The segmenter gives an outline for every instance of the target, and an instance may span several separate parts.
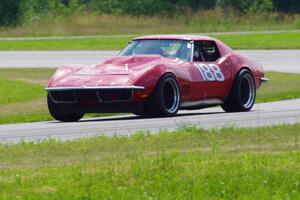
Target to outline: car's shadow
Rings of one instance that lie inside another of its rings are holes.
[[[111,118],[106,116],[107,117],[100,118],[102,117],[94,118],[90,118],[83,119],[75,123],[97,122],[112,121],[117,121],[134,120],[138,120],[157,119],[163,119],[167,117],[150,117],[131,115],[127,115],[129,116],[111,116]],[[175,116],[169,118],[174,118],[174,119],[185,116],[204,115],[220,114],[224,114],[224,112],[221,111],[217,112],[206,112],[180,113]],[[56,121],[50,122],[52,123],[61,123],[63,122]]]

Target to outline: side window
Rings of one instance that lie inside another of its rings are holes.
[[[197,62],[205,61],[209,62],[216,61],[219,57],[220,59],[220,54],[216,44],[214,41],[200,41],[194,43],[194,50],[193,61],[199,61]]]

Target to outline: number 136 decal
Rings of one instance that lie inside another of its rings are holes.
[[[220,66],[218,66],[214,64],[206,64],[200,63],[202,64],[195,64],[195,65],[198,69],[200,72],[202,76],[205,81],[224,81],[224,76],[219,67]]]

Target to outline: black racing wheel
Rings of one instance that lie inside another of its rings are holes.
[[[225,101],[225,103],[221,106],[224,111],[229,112],[241,112],[250,111],[254,104],[256,96],[256,87],[254,79],[252,73],[247,69],[242,69],[237,75],[233,84],[229,95]]]
[[[59,121],[66,122],[74,122],[79,120],[85,115],[83,114],[73,113],[72,111],[61,113],[58,106],[51,98],[49,94],[48,93],[47,98],[48,108],[49,112],[54,119]]]
[[[176,115],[178,111],[180,104],[180,92],[179,85],[176,78],[173,74],[169,73],[168,73],[163,76],[162,76],[157,85],[150,98],[146,103],[145,108],[145,113],[146,115],[150,115],[168,117]]]

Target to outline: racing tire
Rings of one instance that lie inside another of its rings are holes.
[[[180,91],[178,82],[176,78],[173,74],[168,73],[163,76],[160,79],[150,98],[146,103],[145,108],[143,115],[150,116],[165,117],[169,117],[174,116],[177,114],[180,104]]]
[[[47,101],[48,107],[49,112],[54,119],[59,121],[66,122],[75,122],[81,119],[84,115],[84,114],[73,113],[71,112],[62,114],[58,112],[58,108],[59,109],[56,103],[54,103],[48,93],[47,97]]]
[[[245,112],[250,111],[254,104],[256,96],[256,87],[254,79],[252,73],[247,69],[242,69],[237,75],[233,84],[230,92],[229,95],[225,101],[221,106],[224,111],[229,112]]]

